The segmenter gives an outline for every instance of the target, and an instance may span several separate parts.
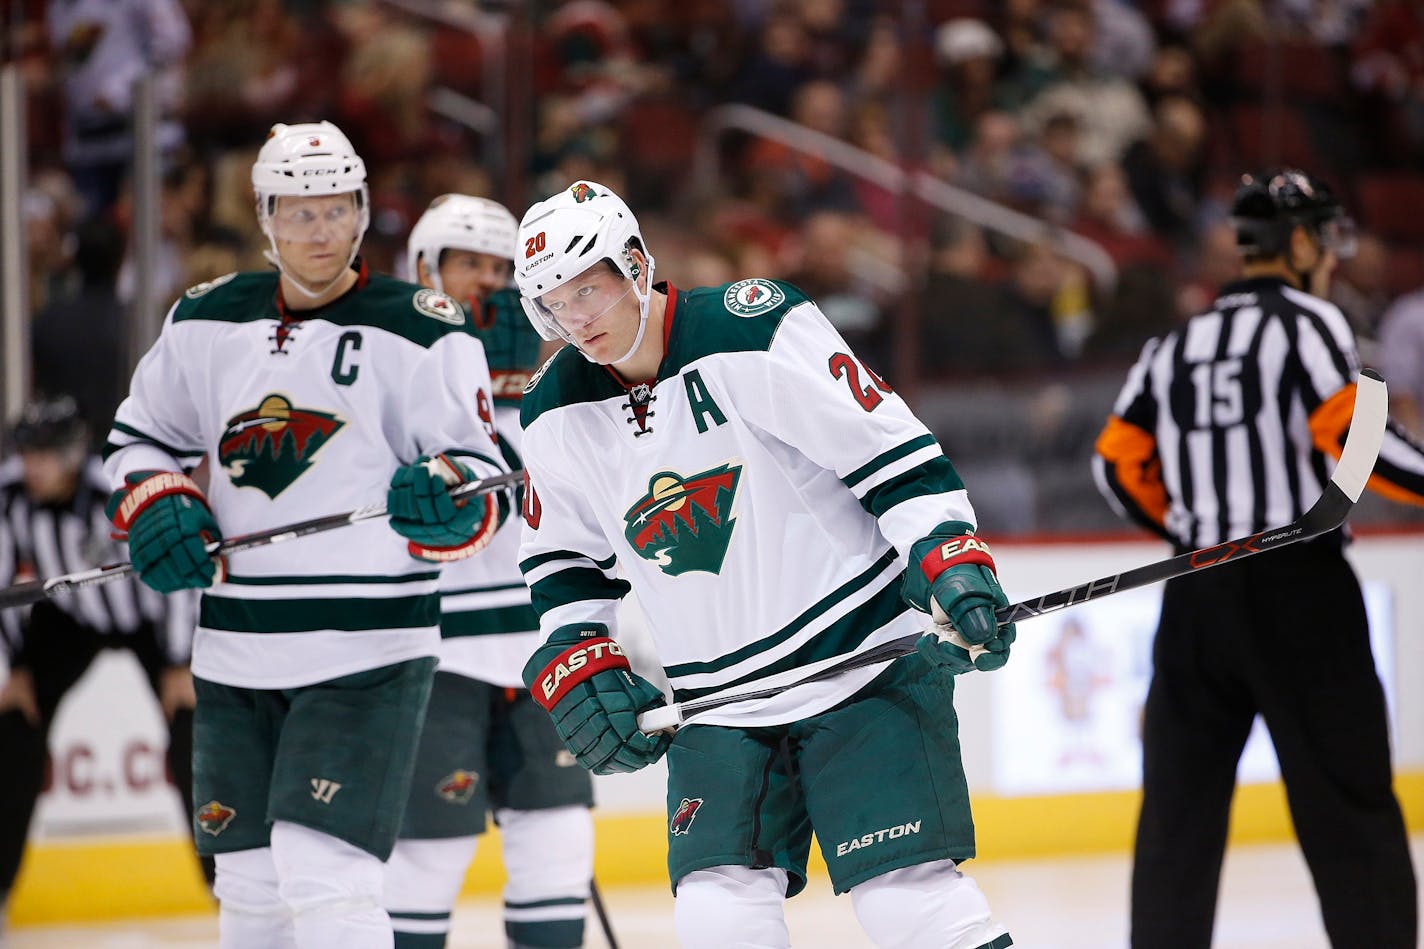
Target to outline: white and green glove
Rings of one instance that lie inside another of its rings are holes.
[[[1008,660],[1010,648],[1016,636],[1015,623],[999,626],[994,612],[1009,603],[996,578],[995,567],[988,545],[975,536],[973,526],[961,521],[944,522],[911,547],[903,594],[912,606],[931,615],[940,630],[927,633],[917,644],[919,652],[932,662],[950,667],[955,674],[976,670],[991,671],[1002,667]],[[972,657],[965,645],[983,647]]]
[[[450,455],[443,454],[433,457],[421,455],[412,463],[398,468],[392,475],[387,496],[387,508],[392,528],[408,540],[408,550],[412,557],[437,562],[458,560],[472,555],[488,544],[498,525],[497,505],[483,494],[458,499],[450,497],[449,488],[475,480],[472,469]]]

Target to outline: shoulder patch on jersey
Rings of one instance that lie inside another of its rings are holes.
[[[751,317],[775,309],[785,301],[786,295],[779,286],[769,280],[758,278],[750,278],[733,283],[727,287],[723,299],[724,305],[729,312],[741,317]]]
[[[238,276],[238,272],[231,272],[208,281],[201,282],[189,288],[184,292],[184,296],[189,299],[198,299],[214,289],[230,282]]]
[[[427,288],[422,288],[416,292],[413,298],[413,306],[418,312],[451,325],[462,326],[466,320],[463,308],[452,298],[438,291]]]

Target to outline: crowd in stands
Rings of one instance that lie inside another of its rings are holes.
[[[235,268],[264,267],[247,176],[256,149],[272,122],[329,119],[343,127],[367,162],[374,212],[363,255],[373,267],[397,272],[407,230],[433,196],[454,191],[492,196],[515,210],[581,176],[605,182],[631,200],[655,255],[675,263],[659,273],[684,286],[756,275],[789,279],[809,291],[852,343],[884,371],[935,380],[1051,378],[1132,359],[1146,339],[1207,304],[1238,261],[1225,213],[1240,172],[1270,163],[1298,163],[1336,186],[1361,225],[1360,253],[1342,267],[1335,292],[1361,338],[1367,360],[1390,355],[1371,341],[1424,339],[1424,266],[1424,2],[1415,0],[943,0],[890,4],[867,0],[579,0],[538,4],[522,61],[503,68],[499,43],[418,11],[457,8],[496,24],[516,21],[525,4],[354,0],[21,0],[9,14],[10,49],[28,80],[30,185],[26,199],[37,332],[81,298],[95,322],[133,296],[132,261],[110,262],[131,213],[125,175],[133,77],[153,73],[163,107],[160,297]],[[752,106],[1098,242],[1117,267],[1116,286],[1105,287],[1049,240],[1027,243],[910,201],[811,152],[744,133],[718,139],[719,176],[694,175],[708,111],[733,102]],[[530,87],[528,169],[512,178],[490,158],[497,144],[432,109],[431,91],[444,88],[499,108],[515,82]],[[1424,395],[1424,360],[1395,357],[1396,385]],[[916,340],[896,346],[905,301],[916,303]]]

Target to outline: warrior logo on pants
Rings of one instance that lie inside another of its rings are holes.
[[[692,823],[703,802],[702,798],[691,799],[683,798],[680,803],[670,823],[670,834],[675,835],[688,835]]]

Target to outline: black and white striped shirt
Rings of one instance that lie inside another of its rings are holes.
[[[109,492],[98,458],[91,459],[82,472],[74,497],[68,503],[36,503],[26,494],[18,457],[0,464],[0,587],[32,579],[44,579],[128,559],[126,545],[112,538],[113,527],[104,512]],[[187,664],[196,614],[196,597],[188,591],[165,597],[130,577],[56,596],[50,602],[80,624],[102,634],[130,635],[147,629],[157,636],[170,664]],[[0,627],[7,657],[13,661],[22,647],[23,610],[0,610]]]
[[[1351,416],[1359,362],[1352,332],[1339,308],[1275,278],[1255,278],[1227,286],[1209,311],[1193,317],[1181,328],[1147,343],[1114,407],[1114,414],[1099,439],[1094,466],[1099,488],[1119,514],[1135,520],[1182,548],[1201,548],[1292,522],[1320,497],[1338,457]],[[1396,500],[1424,505],[1424,451],[1391,422],[1370,487]]]

